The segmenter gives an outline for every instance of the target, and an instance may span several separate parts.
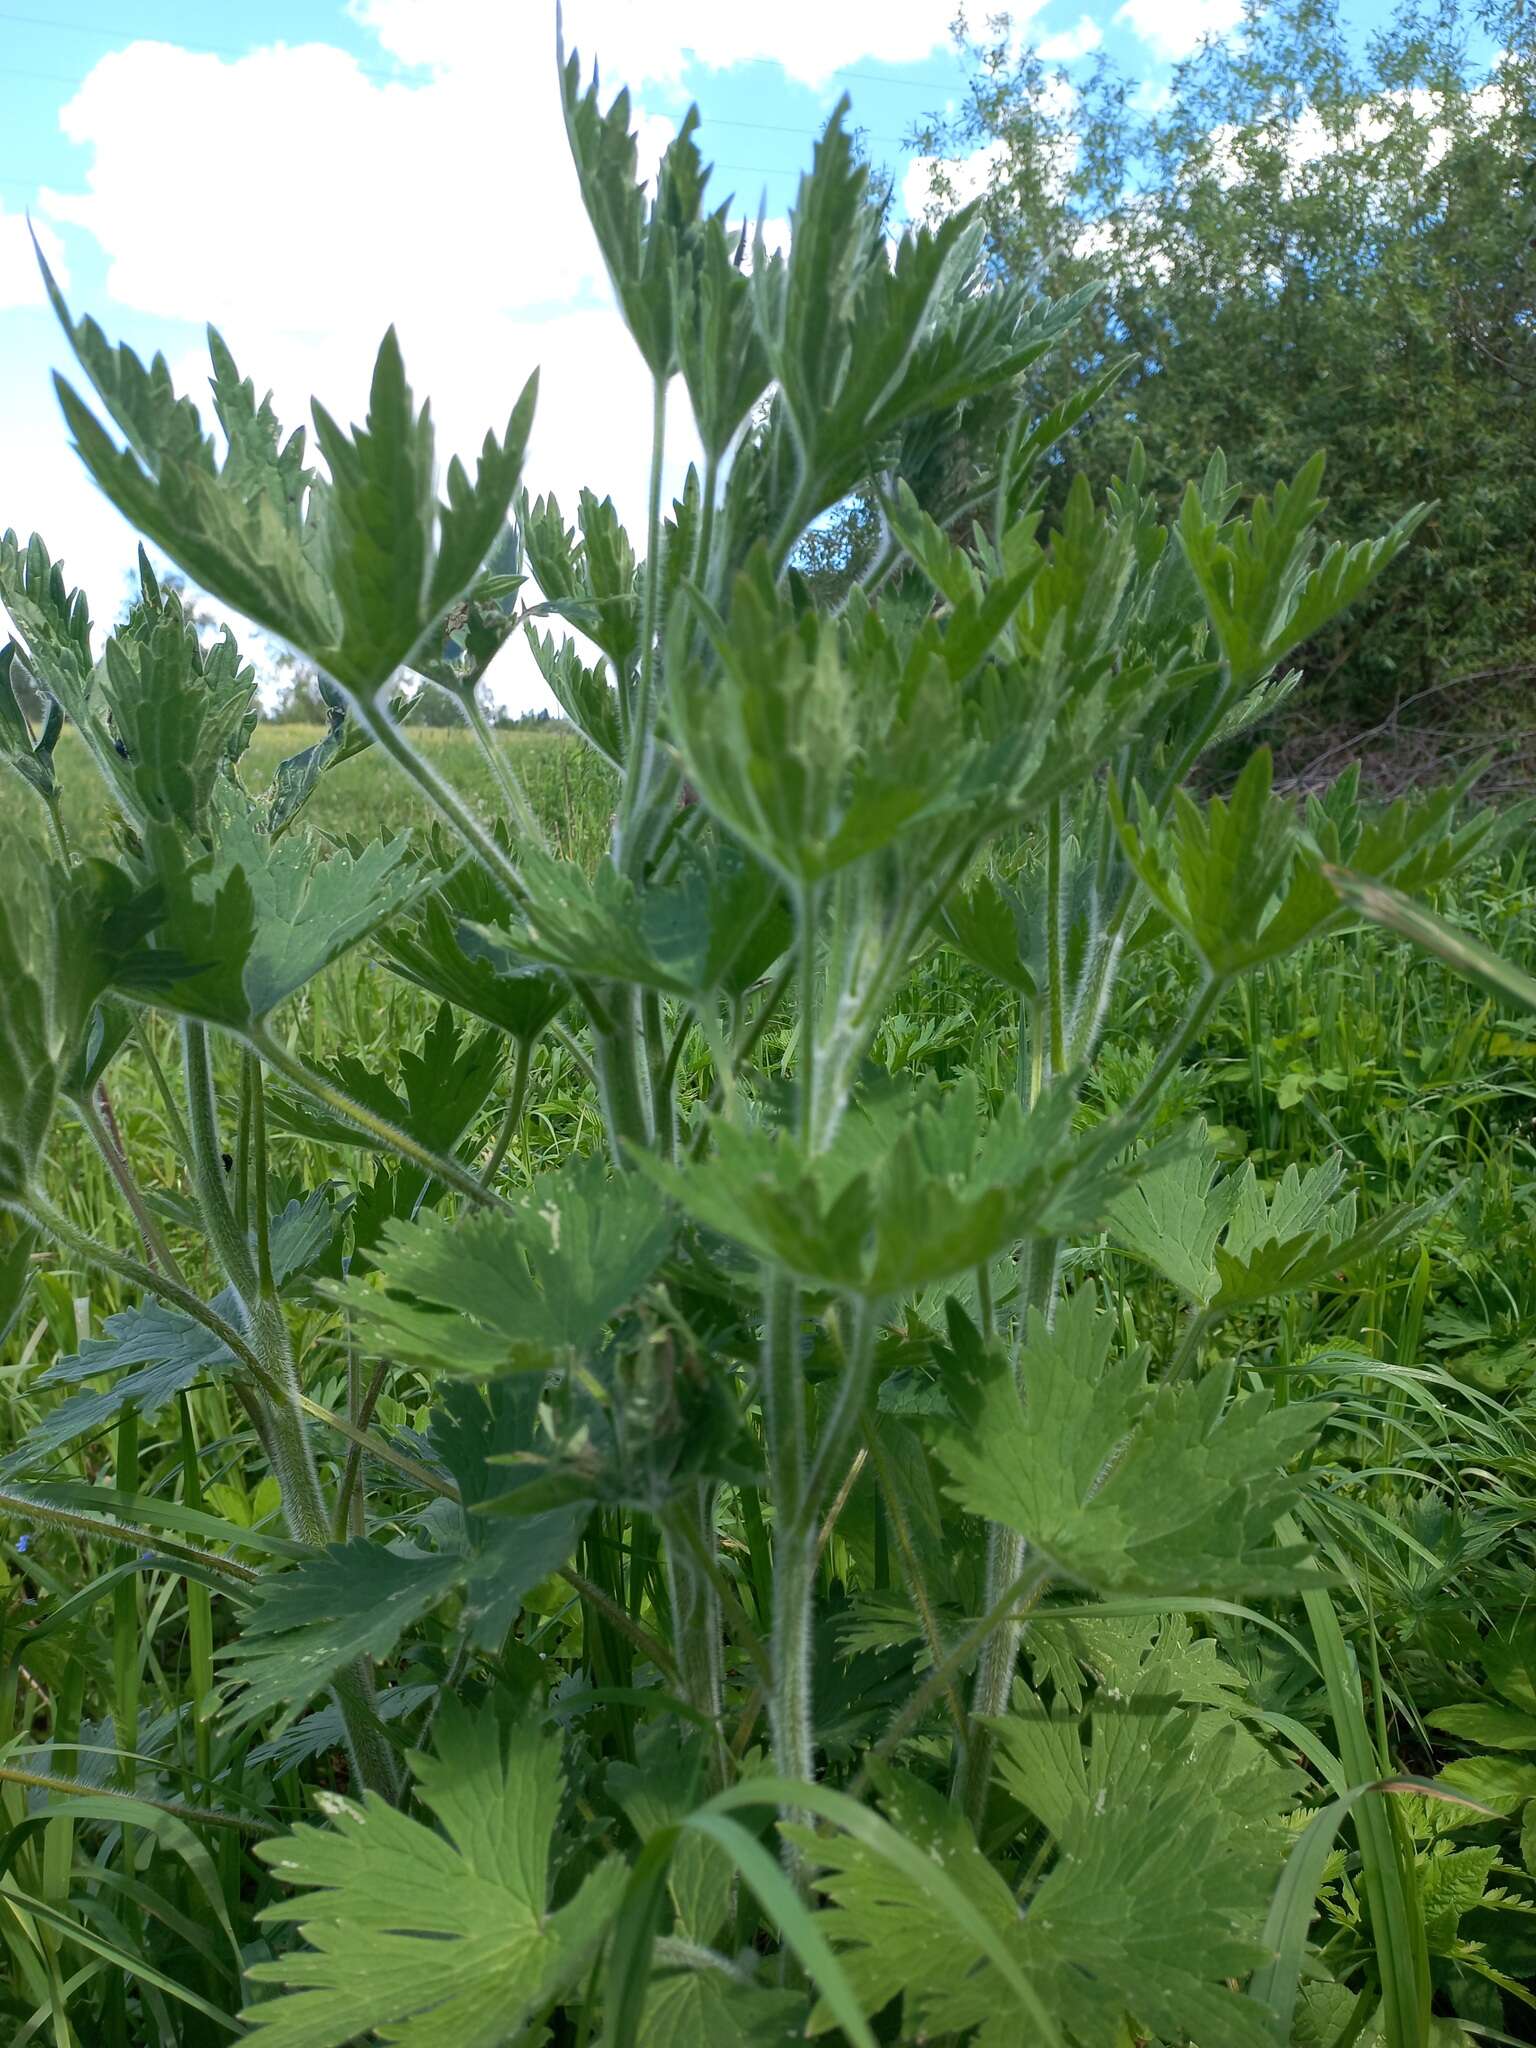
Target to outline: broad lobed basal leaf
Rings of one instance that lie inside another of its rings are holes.
[[[1031,1309],[1017,1371],[995,1352],[957,1361],[947,1387],[957,1420],[936,1428],[935,1451],[951,1477],[950,1495],[966,1510],[1015,1530],[1053,1573],[1100,1592],[1173,1596],[1278,1590],[1294,1584],[1299,1557],[1274,1548],[1272,1529],[1300,1484],[1287,1468],[1315,1437],[1325,1411],[1307,1402],[1276,1409],[1265,1393],[1243,1393],[1229,1403],[1220,1374],[1193,1386],[1148,1387],[1144,1353],[1114,1356],[1115,1323],[1086,1288],[1061,1305],[1051,1328]]]
[[[1337,1154],[1303,1173],[1291,1163],[1269,1193],[1261,1186],[1252,1160],[1233,1173],[1219,1176],[1206,1128],[1201,1124],[1191,1152],[1153,1169],[1113,1196],[1107,1208],[1111,1232],[1120,1243],[1160,1271],[1200,1308],[1222,1313],[1325,1283],[1414,1230],[1431,1212],[1427,1205],[1401,1206],[1357,1226],[1354,1194],[1342,1192],[1343,1162]]]
[[[349,1280],[330,1291],[352,1311],[361,1337],[387,1354],[429,1369],[481,1375],[509,1369],[546,1370],[552,1354],[587,1346],[648,1281],[671,1243],[673,1222],[641,1180],[609,1181],[601,1161],[586,1161],[541,1177],[508,1208],[450,1218],[428,1213],[411,1224],[397,1219],[385,1225],[383,1245],[374,1255],[383,1287]]]
[[[733,846],[685,845],[672,879],[638,888],[605,857],[591,876],[578,865],[526,848],[518,858],[526,896],[520,913],[499,928],[460,927],[460,945],[477,965],[511,954],[591,980],[625,983],[696,1001],[743,990],[783,953],[792,933],[782,890],[772,873]]]
[[[1272,2048],[1272,2018],[1230,1986],[1265,1956],[1259,1937],[1286,1839],[1279,1825],[1293,1782],[1227,1711],[1188,1711],[1153,1656],[1120,1692],[1100,1693],[1086,1731],[1076,1709],[1047,1706],[1019,1685],[1010,1715],[997,1721],[1000,1783],[1049,1833],[1051,1857],[1044,1877],[1020,1901],[956,1809],[921,1779],[892,1771],[878,1780],[885,1815],[907,1840],[934,1859],[1023,1970],[1066,2041],[1088,2048],[1117,2038],[1128,2021],[1162,2039],[1218,2040],[1235,2048]],[[1020,2037],[1019,2001],[992,1961],[895,1866],[859,1841],[833,1832],[790,1831],[822,1873],[814,1882],[831,1903],[826,1926],[867,2012],[876,2013],[900,1996],[905,2040],[961,2035],[983,2048],[1012,2048]],[[830,2023],[823,2005],[812,2020],[818,2032]]]
[[[165,825],[148,829],[146,847],[162,907],[155,929],[155,949],[167,956],[154,999],[170,1009],[240,1033],[254,1029],[277,1007],[422,892],[428,879],[410,853],[408,834],[374,842],[355,854],[340,847],[321,857],[319,847],[297,831],[275,841],[259,830],[254,813],[232,800],[219,820],[212,854],[189,853],[177,836]]]
[[[438,1828],[399,1812],[371,1793],[360,1802],[333,1800],[330,1827],[302,1826],[258,1850],[284,1882],[308,1893],[266,1909],[267,1920],[296,1921],[310,1947],[253,1968],[253,1980],[284,1987],[286,1995],[251,2006],[244,2015],[260,2048],[342,2048],[363,2032],[378,2031],[402,2048],[501,2048],[586,1971],[617,1907],[627,1873],[616,1857],[598,1864],[566,1905],[552,1908],[552,1844],[562,1791],[561,1742],[526,1723],[505,1733],[488,1707],[473,1717],[450,1703],[438,1718],[437,1754],[413,1758],[419,1795]]]

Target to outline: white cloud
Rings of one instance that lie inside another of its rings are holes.
[[[235,60],[141,39],[99,61],[60,114],[63,133],[91,155],[81,189],[40,195],[51,257],[62,229],[91,235],[106,258],[106,301],[89,307],[112,333],[114,304],[161,324],[214,322],[259,390],[272,386],[281,418],[304,422],[313,392],[341,419],[360,417],[378,336],[394,321],[417,394],[431,393],[441,452],[472,454],[487,426],[502,427],[530,369],[543,368],[527,481],[571,506],[582,483],[612,495],[638,542],[643,528],[651,413],[646,374],[619,320],[570,165],[559,104],[551,0],[351,0],[351,14],[413,73],[398,80],[321,41],[259,49]],[[720,69],[761,57],[817,88],[839,67],[862,62],[913,62],[948,49],[954,0],[790,0],[770,9],[682,0],[566,0],[566,36],[614,87],[626,77],[641,89],[634,112],[644,158],[653,163],[669,132],[679,76],[690,63]],[[29,475],[26,508],[111,617],[132,549],[123,527],[80,473],[51,408],[25,423]],[[680,388],[669,414],[668,488],[678,486],[695,442]],[[203,400],[205,371],[179,327],[165,336],[182,387]],[[537,702],[543,688],[509,651],[507,694]],[[11,221],[0,215],[0,304],[12,276]],[[258,146],[230,148],[230,136],[265,138]]]
[[[25,214],[8,213],[0,203],[0,310],[46,305],[46,297]],[[44,223],[37,223],[36,228],[39,243],[56,279],[67,286],[68,274],[62,246],[56,233]]]
[[[1171,104],[1173,95],[1170,84],[1164,79],[1149,77],[1143,79],[1131,96],[1130,105],[1136,112],[1151,116],[1161,114]]]
[[[445,319],[569,302],[599,284],[602,266],[580,213],[552,76],[540,65],[538,81],[467,72],[417,86],[378,83],[347,53],[321,44],[263,50],[231,62],[162,43],[138,42],[98,63],[60,116],[65,135],[95,152],[83,195],[44,192],[41,204],[54,220],[87,228],[109,257],[108,292],[119,303],[175,319],[250,317],[288,333],[379,328],[417,293]],[[272,134],[291,127],[287,146],[231,150],[228,136]]]
[[[1413,145],[1402,159],[1402,173],[1419,182],[1439,164],[1452,144],[1452,131],[1439,116],[1445,111],[1436,95],[1428,90],[1388,91],[1343,117],[1324,118],[1309,104],[1282,128],[1288,179],[1293,182],[1310,165],[1368,150],[1399,135]],[[1222,183],[1232,187],[1248,173],[1236,146],[1238,131],[1232,124],[1220,124],[1209,132],[1211,162]],[[1475,127],[1496,119],[1505,105],[1503,89],[1496,82],[1469,93],[1465,113]]]
[[[776,63],[793,79],[819,89],[839,70],[860,60],[910,64],[949,48],[955,0],[783,0],[765,8],[734,0],[568,0],[564,15],[567,46],[581,51],[585,71],[596,58],[605,80],[675,84],[690,63],[718,71],[759,59]],[[545,0],[350,0],[350,12],[378,35],[385,48],[405,63],[456,71],[478,69],[500,77],[504,58],[527,52],[530,16],[554,13]]]
[[[1161,58],[1172,62],[1192,53],[1206,36],[1224,36],[1240,22],[1243,13],[1242,0],[1127,0],[1114,17],[1116,23],[1125,22]]]
[[[409,86],[371,79],[349,55],[321,44],[261,51],[234,61],[144,41],[101,61],[61,115],[66,134],[94,151],[84,193],[42,195],[51,220],[90,232],[107,256],[109,298],[162,321],[214,321],[259,389],[271,386],[286,424],[303,423],[313,392],[341,419],[361,417],[374,352],[385,325],[395,322],[415,390],[431,395],[441,451],[472,454],[488,426],[502,427],[529,372],[541,367],[540,400],[528,467],[529,486],[572,505],[582,483],[613,496],[636,536],[642,525],[651,438],[648,376],[619,320],[570,167],[553,75],[552,36],[541,32],[533,61],[512,74],[466,68]],[[680,389],[669,417],[669,483],[678,484],[695,443]],[[228,134],[268,134],[291,117],[295,146],[232,152]],[[509,650],[506,690],[523,702],[540,700],[543,687]],[[177,361],[178,387],[204,396],[205,362]],[[115,525],[93,520],[92,541],[124,560]],[[642,143],[658,152],[668,124],[640,113]],[[61,430],[52,426],[55,467],[70,467]]]
[[[933,210],[945,211],[952,204],[966,204],[988,193],[995,172],[1007,157],[1005,142],[995,138],[963,158],[920,156],[911,159],[902,181],[901,196],[906,215],[916,222]],[[935,181],[942,182],[943,200],[935,199]]]
[[[1074,27],[1047,38],[1039,44],[1037,53],[1044,61],[1054,63],[1070,63],[1099,48],[1103,40],[1102,30],[1093,18],[1084,13]]]

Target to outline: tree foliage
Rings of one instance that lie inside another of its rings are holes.
[[[1408,5],[1362,43],[1335,0],[1250,0],[1241,27],[1176,66],[1166,92],[1146,93],[1104,56],[1071,79],[978,25],[970,100],[961,118],[926,137],[941,157],[932,196],[941,209],[982,175],[991,259],[1002,276],[1034,278],[1054,292],[1099,284],[1072,350],[1035,373],[1035,404],[1044,412],[1097,364],[1131,351],[1134,365],[1063,447],[1054,493],[1080,472],[1098,485],[1124,469],[1133,439],[1145,445],[1152,490],[1166,504],[1218,442],[1238,475],[1260,484],[1292,475],[1314,448],[1329,449],[1328,530],[1348,535],[1386,523],[1415,500],[1434,501],[1419,547],[1346,621],[1309,629],[1300,658],[1322,719],[1381,713],[1417,692],[1481,671],[1527,673],[1536,653],[1536,489],[1529,460],[1536,391],[1536,46],[1523,0],[1456,0],[1434,9]]]

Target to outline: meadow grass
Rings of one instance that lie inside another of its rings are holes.
[[[1536,1464],[1536,1038],[1485,995],[1384,932],[1365,928],[1330,937],[1259,973],[1217,1009],[1165,1105],[1168,1125],[1205,1116],[1227,1161],[1251,1160],[1263,1181],[1340,1152],[1366,1215],[1407,1200],[1434,1204],[1411,1246],[1359,1262],[1347,1281],[1237,1317],[1221,1348],[1243,1374],[1291,1399],[1326,1392],[1338,1406],[1321,1448],[1309,1538],[1328,1555],[1354,1666],[1369,1674],[1373,1728],[1360,1737],[1430,1776],[1457,1756],[1426,1715],[1472,1686],[1480,1623],[1517,1613],[1536,1560],[1524,1493]],[[134,1780],[125,1750],[153,1758],[154,1783],[196,1806],[252,1794],[272,1824],[300,1817],[338,1759],[285,1769],[280,1745],[226,1740],[210,1707],[216,1652],[231,1632],[226,1609],[193,1580],[147,1570],[114,1580],[123,1555],[101,1537],[33,1532],[22,1549],[13,1524],[0,1531],[0,1592],[15,1684],[0,1706],[27,1769],[109,1783]],[[49,1461],[45,1477],[177,1500],[257,1533],[279,1529],[278,1496],[223,1383],[199,1384],[156,1419],[74,1441]],[[884,1070],[944,1085],[972,1071],[995,1108],[1014,1085],[1015,1047],[1007,998],[952,951],[922,948],[874,1047]],[[0,1351],[0,1455],[76,1389],[40,1382],[131,1294],[56,1249],[39,1254],[28,1309]],[[391,1079],[432,1019],[436,1004],[360,948],[315,981],[278,1016],[279,1029],[321,1059],[346,1053]],[[610,784],[576,741],[561,732],[499,735],[559,850],[593,863],[609,829]],[[541,1042],[507,1166],[518,1180],[603,1141],[577,1043],[556,1034]],[[107,1075],[111,1107],[137,1171],[204,1288],[218,1283],[187,1222],[177,1151],[150,1064],[132,1048]],[[1138,954],[1122,989],[1123,1024],[1093,1083],[1104,1105],[1131,1094],[1184,1005],[1188,971],[1168,947]],[[1441,906],[1523,966],[1536,966],[1536,896],[1519,853],[1506,851],[1460,878]],[[1247,1678],[1257,1709],[1315,1732],[1326,1724],[1316,1675],[1235,1616],[1212,1612],[1199,1623]],[[326,779],[309,817],[321,832],[362,837],[425,825],[423,807],[377,755],[363,754]],[[81,1228],[119,1250],[138,1250],[117,1189],[81,1127],[61,1119],[48,1160],[51,1193]],[[1181,1305],[1168,1285],[1102,1240],[1073,1251],[1074,1279],[1098,1278],[1132,1336],[1166,1354],[1177,1340]],[[624,1689],[623,1647],[594,1638],[567,1589],[554,1585],[529,1603],[539,1653]],[[126,1900],[114,1947],[169,1956],[183,1986],[227,2007],[237,1995],[225,1961],[150,1929],[147,1887]],[[318,1300],[303,1316],[309,1394],[334,1411],[356,1396],[344,1332]],[[89,1837],[54,1819],[47,1846],[17,1852],[27,1882],[82,1896]],[[80,847],[109,846],[105,793],[67,739],[61,752],[67,829]],[[335,1172],[336,1151],[284,1130],[276,1089],[272,1159],[280,1196],[300,1196]],[[195,1927],[213,1880],[158,1848],[147,1862],[157,1906]],[[432,731],[418,741],[480,810],[492,812],[491,778],[469,735]],[[373,1414],[386,1434],[425,1428],[431,1392],[424,1376],[397,1371]],[[232,1923],[254,1938],[250,1860],[220,1838],[212,1867]],[[320,735],[311,728],[261,726],[248,758],[252,784]],[[142,2021],[115,1987],[90,2006],[109,2048],[139,2048]],[[858,1577],[865,1506],[857,1496],[826,1556],[832,1583]],[[638,1548],[613,1585],[649,1613],[666,1595]],[[618,1518],[594,1524],[582,1568],[600,1579],[627,1540]],[[759,1055],[768,1079],[791,1071],[794,1016],[770,1025]],[[438,1679],[451,1646],[427,1629],[402,1678]],[[752,1526],[730,1522],[744,1598],[761,1567]],[[1318,1936],[1350,1941],[1347,1892],[1324,1892]],[[392,1527],[391,1474],[377,1470],[369,1487],[373,1526]],[[147,1016],[146,1044],[174,1072],[175,1026]],[[708,1091],[708,1062],[695,1050],[683,1060],[683,1104]],[[502,1108],[493,1100],[464,1148],[489,1150]],[[0,1783],[0,1805],[16,1827],[34,1796]],[[28,1687],[53,1703],[44,1744],[26,1740],[38,1717]],[[222,1083],[235,1092],[235,1054],[216,1042]],[[633,1733],[612,1707],[602,1725],[622,1748]],[[55,1626],[81,1589],[85,1628]],[[178,2014],[183,2041],[223,2038]],[[1500,1926],[1504,1955],[1523,1937]]]
[[[525,728],[496,732],[495,741],[522,782],[556,852],[592,864],[602,849],[611,799],[611,781],[601,763],[562,726],[546,731]],[[426,825],[431,814],[422,796],[367,750],[326,773],[304,816],[318,832],[368,838]],[[79,741],[66,729],[58,750],[64,822],[74,844],[93,851],[107,850],[112,814],[100,781]],[[415,744],[476,808],[489,815],[496,807],[493,775],[473,736],[464,729],[424,728],[414,731]],[[281,761],[303,751],[323,738],[323,727],[260,722],[242,762],[243,778],[254,793],[264,789]]]

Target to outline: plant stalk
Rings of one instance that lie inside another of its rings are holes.
[[[972,1688],[968,1738],[956,1762],[954,1796],[979,1833],[989,1794],[995,1737],[982,1721],[1005,1714],[1010,1703],[1023,1626],[1005,1598],[1006,1589],[1018,1583],[1031,1570],[1025,1539],[1000,1523],[989,1524],[983,1596],[988,1613],[998,1611],[1002,1618],[983,1638]],[[1059,1275],[1059,1240],[1040,1240],[1032,1245],[1027,1302],[1050,1322],[1054,1308]]]
[[[723,1622],[720,1599],[703,1557],[711,1554],[715,1540],[715,1486],[702,1481],[663,1518],[663,1554],[682,1697],[711,1723],[711,1779],[716,1787],[724,1782],[728,1766],[722,1727],[724,1678],[723,1659]]]

